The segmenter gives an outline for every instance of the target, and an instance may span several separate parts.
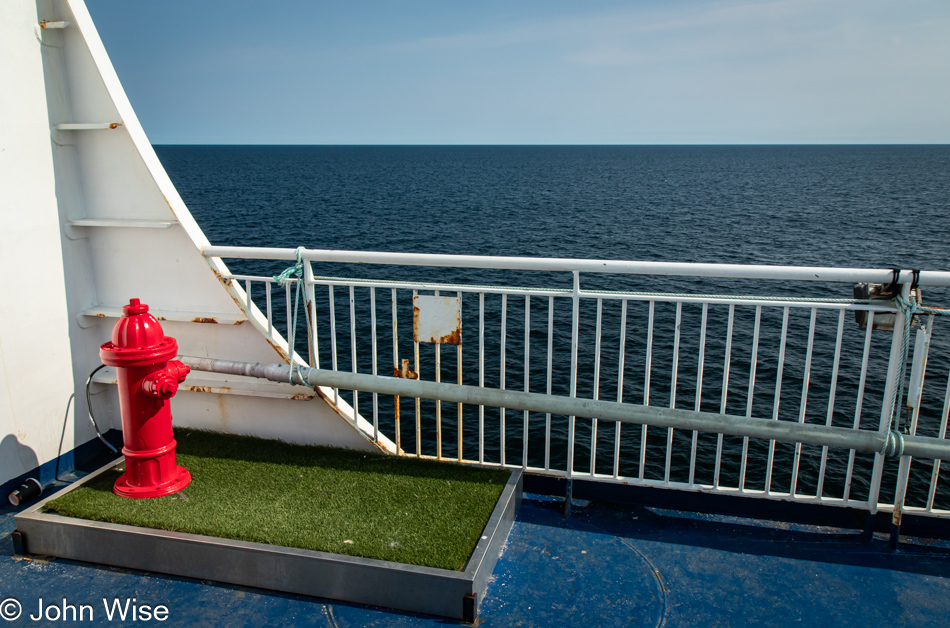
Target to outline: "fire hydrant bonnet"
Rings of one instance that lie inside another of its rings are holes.
[[[148,306],[133,298],[128,305],[123,307],[123,315],[112,328],[111,341],[102,345],[100,355],[104,364],[117,367],[144,366],[172,359],[178,352],[176,339],[164,335],[163,329],[155,317],[148,312]]]

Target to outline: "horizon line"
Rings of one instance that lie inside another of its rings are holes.
[[[194,142],[153,142],[152,146],[268,146],[309,147],[815,147],[819,146],[828,147],[945,147],[950,146],[950,142],[864,142],[836,143],[828,142],[808,143],[804,142],[752,143],[638,143],[619,144],[573,143],[361,143],[313,143],[219,142],[204,143]]]

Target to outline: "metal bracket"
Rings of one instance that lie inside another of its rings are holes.
[[[566,482],[565,495],[564,501],[563,516],[564,519],[568,519],[570,516],[571,507],[572,503],[572,479],[568,478]]]
[[[462,620],[464,624],[474,625],[476,622],[478,609],[477,602],[477,593],[473,593],[462,596]]]
[[[892,522],[890,528],[888,546],[891,551],[897,551],[900,541],[900,533],[901,525],[898,517],[898,522]]]
[[[11,533],[11,537],[13,544],[13,551],[14,555],[26,555],[26,538],[19,530],[15,530]]]

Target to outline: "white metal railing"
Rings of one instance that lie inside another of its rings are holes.
[[[500,388],[709,411],[883,432],[889,430],[900,364],[904,314],[890,301],[862,302],[844,298],[854,282],[888,283],[896,278],[892,270],[687,264],[303,250],[303,302],[297,338],[307,338],[307,364],[357,372],[416,377]],[[536,413],[394,398],[374,393],[333,390],[335,400],[342,394],[359,416],[361,404],[373,421],[365,423],[369,437],[392,439],[399,453],[611,482],[814,503],[950,517],[950,490],[940,483],[940,461],[886,460],[882,455],[703,433]],[[641,292],[581,288],[582,273],[753,279],[787,293],[789,280],[845,283],[828,298]],[[923,316],[911,344],[906,431],[945,439],[950,403],[950,382],[935,386],[926,376],[934,316]],[[274,320],[282,309],[284,333],[291,325],[296,279],[276,288],[285,294],[277,302],[274,278],[262,274],[234,274],[222,276],[251,316],[272,339],[283,338]],[[411,368],[403,364],[411,340],[412,296],[449,294],[460,298],[464,342],[456,346],[411,342]],[[570,273],[571,287],[551,288],[427,281],[425,271],[405,266],[533,271]],[[354,279],[315,275],[313,265],[355,264],[401,265],[399,279]],[[204,255],[249,260],[296,260],[297,250],[242,247],[206,247]],[[949,286],[950,273],[925,271],[915,276],[920,286]],[[874,330],[874,318],[894,316],[893,331]],[[848,314],[867,311],[867,329],[859,329]],[[896,277],[907,294],[914,273],[904,270]],[[476,329],[477,351],[464,350]],[[456,352],[455,360],[443,361],[444,349]]]

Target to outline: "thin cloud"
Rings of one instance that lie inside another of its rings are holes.
[[[819,0],[777,0],[772,2],[727,2],[693,5],[685,12],[682,4],[668,5],[661,10],[649,9],[614,11],[534,22],[513,27],[464,32],[421,38],[394,44],[391,49],[404,51],[472,48],[479,49],[530,44],[548,41],[572,41],[598,39],[643,33],[665,33],[784,20],[809,14],[815,4],[828,4]]]

